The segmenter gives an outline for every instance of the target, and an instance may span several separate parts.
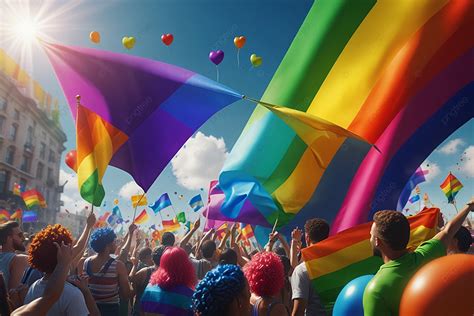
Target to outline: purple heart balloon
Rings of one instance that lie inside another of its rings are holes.
[[[222,50],[219,50],[215,51],[211,51],[209,54],[209,58],[215,65],[219,65],[222,61],[224,58],[224,53]]]

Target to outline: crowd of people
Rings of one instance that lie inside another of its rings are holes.
[[[131,224],[125,237],[119,240],[111,227],[93,229],[96,222],[95,214],[90,212],[84,232],[75,241],[69,231],[59,224],[48,226],[33,236],[26,250],[24,233],[17,222],[11,221],[0,225],[0,315],[161,315],[230,315],[328,315],[308,275],[307,268],[300,255],[301,247],[315,245],[329,237],[330,226],[325,220],[317,218],[308,219],[303,230],[294,228],[289,244],[281,233],[272,232],[266,245],[260,250],[249,251],[243,242],[237,226],[233,225],[219,240],[216,231],[212,229],[201,235],[199,218],[179,242],[171,232],[163,233],[158,245],[152,248],[149,240],[136,237],[137,225]],[[407,250],[410,230],[407,218],[400,212],[384,210],[376,213],[370,232],[374,255],[380,256],[384,263],[373,279],[373,286],[367,287],[363,300],[365,315],[397,315],[403,288],[416,270],[429,261],[447,254],[467,252],[472,242],[471,232],[461,225],[469,213],[474,210],[474,201],[471,201],[430,240],[423,243],[413,251]]]

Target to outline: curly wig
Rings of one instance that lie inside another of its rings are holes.
[[[208,272],[202,280],[198,284],[193,295],[193,308],[197,315],[204,316],[215,316],[225,315],[229,306],[236,296],[237,296],[243,291],[246,286],[246,280],[243,272],[237,265],[219,265],[218,267]]]
[[[107,245],[111,243],[116,239],[116,235],[112,228],[106,227],[108,228],[100,228],[96,230],[91,234],[90,241],[90,245],[93,250],[98,253],[102,252],[106,247]]]
[[[52,273],[57,264],[57,249],[53,242],[57,242],[60,246],[63,241],[66,244],[71,244],[73,239],[69,230],[59,224],[55,224],[54,226],[49,225],[44,229],[36,234],[29,247],[29,255],[28,259],[30,266],[44,273]]]
[[[284,267],[278,255],[272,252],[260,252],[253,257],[250,262],[245,265],[244,270],[245,275],[248,281],[251,292],[262,297],[269,297],[277,295],[284,285]]]
[[[151,285],[157,285],[165,290],[170,289],[176,286],[183,285],[193,289],[197,282],[197,281],[194,267],[185,251],[179,247],[170,247],[166,249],[161,257],[159,268],[151,275],[150,282]]]

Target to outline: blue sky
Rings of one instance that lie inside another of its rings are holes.
[[[50,16],[46,33],[56,41],[64,44],[98,48],[156,59],[189,69],[213,79],[216,79],[216,69],[207,58],[210,50],[222,49],[225,53],[224,61],[219,65],[220,82],[244,94],[258,98],[262,95],[312,4],[310,0],[252,1],[209,0],[163,1],[148,0],[136,1],[75,1],[71,3],[50,0],[46,4],[30,3],[32,17],[44,10],[44,16]],[[458,195],[460,202],[465,202],[474,191],[472,161],[469,169],[465,164],[468,160],[459,163],[460,155],[474,144],[474,124],[472,120],[442,144],[440,148],[451,141],[460,139],[453,150],[437,150],[429,157],[431,176],[427,182],[419,186],[429,194],[433,203],[441,207],[446,206],[439,185],[450,169],[466,187]],[[225,153],[230,151],[255,106],[247,101],[238,101],[211,118],[200,130],[203,134],[189,146],[188,152],[202,148],[217,150],[221,160],[225,159]],[[61,106],[61,122],[68,137],[66,152],[75,147],[75,134],[71,117],[60,88],[44,53],[37,46],[32,49],[31,59],[24,59],[24,66],[30,69],[34,78],[41,82],[46,90],[59,98]],[[203,199],[207,198],[207,187],[194,183],[185,183],[186,188],[179,184],[169,165],[148,192],[151,201],[167,191],[174,202],[176,211],[187,210],[191,220],[196,217],[187,205],[187,201],[195,194],[202,193]],[[130,200],[120,198],[119,193],[122,187],[133,179],[129,175],[110,166],[104,180],[107,196],[105,209],[109,209],[115,197],[121,199],[120,205],[123,213],[130,215]],[[63,179],[70,179],[66,192],[70,199],[78,198],[76,182],[67,166],[62,161]],[[240,52],[240,68],[237,68],[237,51],[233,43],[233,38],[240,35],[246,36],[247,42]],[[135,36],[136,44],[132,50],[126,51],[121,43],[122,36]],[[2,40],[0,35],[0,46],[19,58],[19,53],[6,38]],[[253,53],[263,57],[263,65],[258,68],[251,68],[249,56]],[[175,39],[170,47],[163,46],[160,39],[162,33],[172,33]],[[90,42],[88,36],[91,31],[98,31],[101,35],[101,43],[97,45]],[[75,204],[79,209],[83,204],[68,201],[67,205],[74,210]],[[181,165],[190,165],[190,160],[182,159]],[[128,192],[136,190],[130,184]],[[197,171],[184,169],[182,173]],[[467,150],[473,156],[474,148]],[[177,198],[182,194],[184,199]]]

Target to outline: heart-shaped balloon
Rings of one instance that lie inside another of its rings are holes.
[[[74,149],[73,149],[66,154],[65,158],[65,162],[70,168],[76,172],[77,172],[77,151]]]
[[[172,34],[163,34],[161,37],[162,42],[167,46],[168,46],[172,43],[174,38]]]
[[[241,36],[239,37],[235,37],[234,40],[234,44],[238,49],[242,48],[245,44],[246,40],[246,37],[245,36]]]
[[[100,42],[100,33],[96,31],[92,31],[89,36],[91,41],[96,44]]]
[[[209,59],[216,65],[218,65],[223,61],[224,57],[224,53],[222,50],[219,50],[215,51],[211,51],[209,55]]]
[[[255,55],[257,54],[252,54],[250,57],[251,64],[255,67],[257,67],[261,65],[263,60],[263,58],[259,56]]]
[[[122,42],[123,46],[127,49],[132,49],[134,46],[136,41],[134,37],[123,37]]]

